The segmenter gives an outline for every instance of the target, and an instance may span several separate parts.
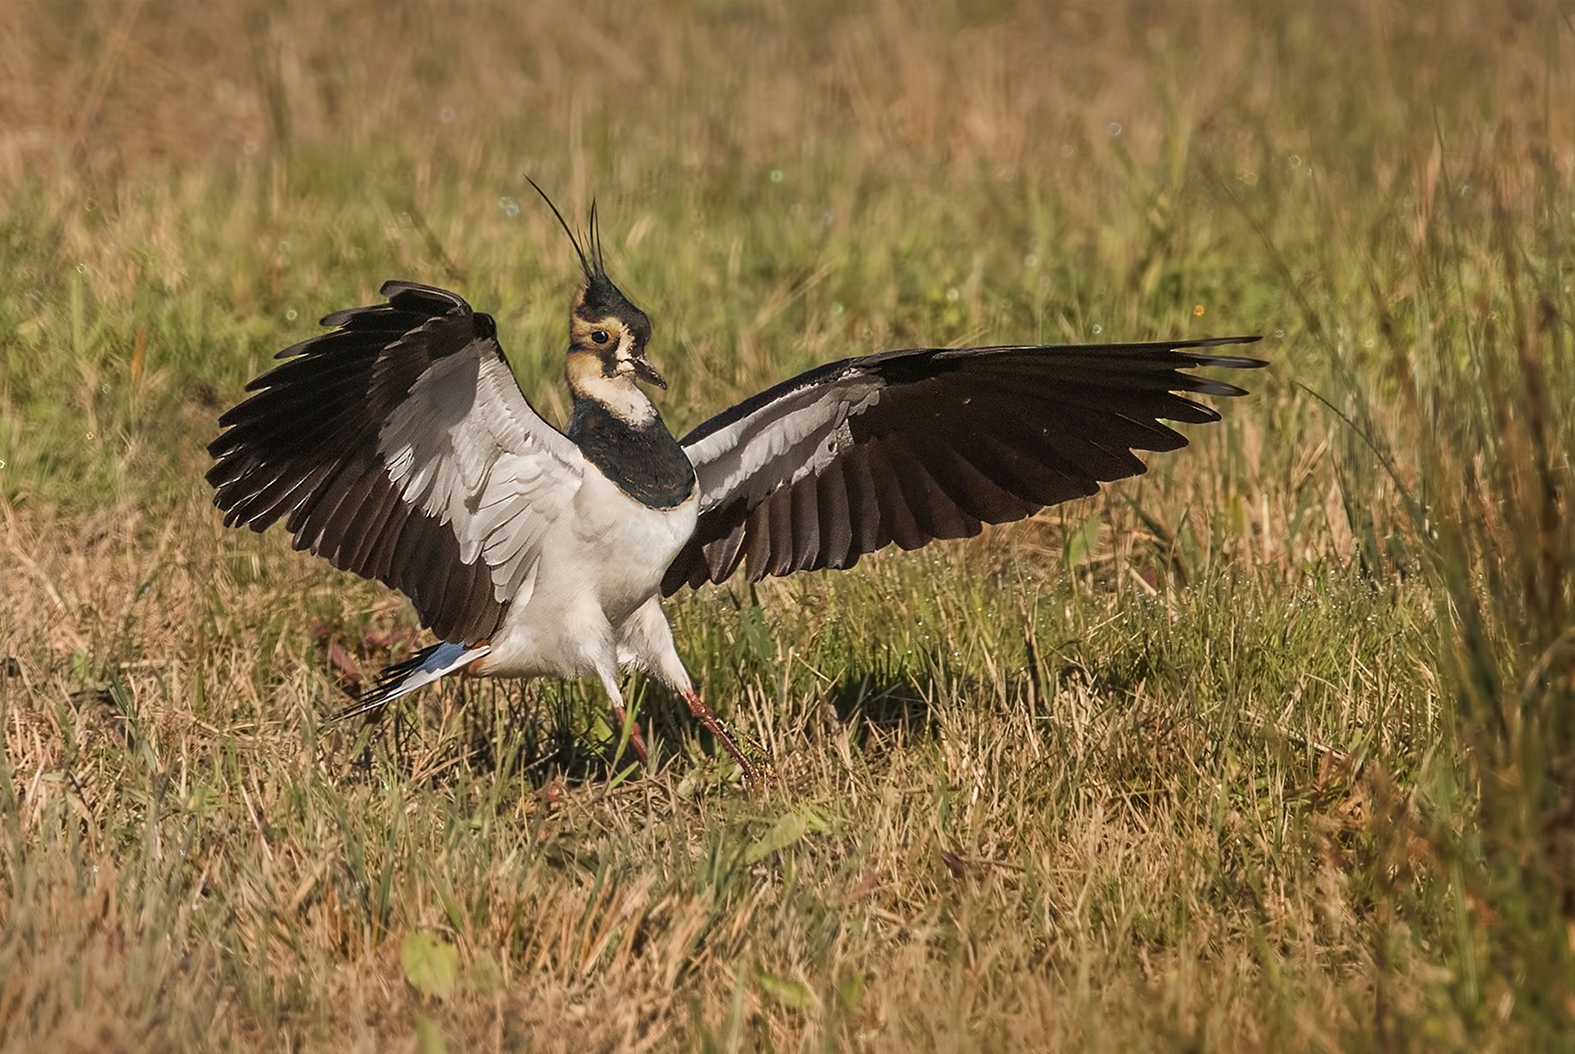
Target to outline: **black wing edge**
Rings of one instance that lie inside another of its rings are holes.
[[[491,634],[501,618],[503,604],[496,599],[486,562],[461,563],[459,543],[449,526],[403,502],[389,477],[376,443],[383,424],[432,362],[467,348],[477,339],[495,341],[496,327],[491,316],[476,313],[455,293],[413,282],[388,281],[380,288],[388,303],[333,312],[321,320],[334,331],[305,339],[277,353],[285,362],[247,384],[254,394],[218,418],[222,432],[207,448],[215,463],[206,474],[227,527],[247,526],[259,533],[283,517],[295,550],[311,550],[342,570],[379,580],[409,595],[423,623],[446,641],[468,641]]]
[[[757,393],[698,424],[680,439],[681,445],[688,447],[793,392],[823,384],[854,373],[880,372],[887,380],[898,383],[911,378],[920,362],[939,362],[996,353],[1027,351],[1052,352],[1093,352],[1110,353],[1168,350],[1178,352],[1194,349],[1253,344],[1263,339],[1261,334],[1224,337],[1199,338],[1182,341],[1156,341],[1102,344],[1010,345],[963,348],[920,348],[895,350],[822,364]],[[1175,363],[1177,370],[1205,367],[1249,369],[1267,366],[1268,360],[1242,356],[1177,354]],[[1244,389],[1206,378],[1191,378],[1206,387],[1184,389],[1198,394],[1236,396],[1248,394]]]

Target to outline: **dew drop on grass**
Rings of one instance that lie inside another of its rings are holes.
[[[75,268],[77,273],[84,276],[87,272],[87,268],[85,263],[78,263]]]
[[[947,289],[946,296],[948,301],[957,301],[960,296],[960,291],[955,287],[951,287]]]
[[[1098,335],[1102,333],[1102,326],[1098,324],[1092,325],[1092,332],[1094,335]]]
[[[499,198],[499,205],[506,215],[511,218],[517,217],[520,212],[520,206],[510,197],[504,196]]]
[[[1108,135],[1113,138],[1121,136],[1122,131],[1122,126],[1118,123],[1112,122],[1108,127]]]
[[[294,321],[298,316],[297,309],[291,308],[285,312],[286,321]]]
[[[778,169],[772,169],[769,176],[771,182],[776,183],[781,183],[784,178],[784,174],[782,170]]]

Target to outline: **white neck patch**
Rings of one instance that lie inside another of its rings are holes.
[[[641,390],[631,376],[621,375],[609,378],[598,373],[581,376],[578,380],[578,394],[604,406],[615,416],[633,426],[643,426],[657,417],[657,410],[645,393]]]

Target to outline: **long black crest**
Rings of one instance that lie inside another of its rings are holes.
[[[548,195],[534,180],[527,176],[527,180],[543,199],[564,230],[576,252],[587,280],[592,281],[598,278],[605,278],[605,273],[596,202],[593,198],[589,214],[589,231],[583,244],[589,246],[591,254],[588,258],[581,240],[571,228],[558,208]]]

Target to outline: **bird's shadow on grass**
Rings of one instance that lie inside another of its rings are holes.
[[[349,770],[367,781],[391,767],[405,780],[442,784],[479,776],[495,780],[523,780],[536,791],[553,786],[598,785],[635,774],[641,764],[628,742],[620,743],[603,700],[588,703],[570,693],[505,682],[481,683],[458,681],[452,689],[423,701],[402,700],[351,728]],[[726,771],[735,765],[722,746],[692,718],[680,696],[648,682],[632,696],[636,718],[644,732],[657,769],[673,764],[691,768],[715,761]],[[763,758],[734,719],[723,721],[757,763]]]
[[[391,764],[404,780],[442,784],[462,778],[523,779],[536,790],[558,782],[565,785],[601,784],[625,774],[637,761],[628,746],[589,730],[583,704],[567,704],[562,693],[543,692],[534,687],[480,685],[461,681],[447,694],[405,706],[393,705],[356,725],[344,725],[350,773],[369,780]],[[837,725],[848,732],[853,746],[872,755],[930,736],[937,723],[925,686],[911,677],[874,670],[847,673],[831,684],[822,697]],[[696,765],[715,760],[731,766],[724,748],[691,717],[682,699],[656,683],[646,682],[636,695],[638,718],[652,747],[656,765]],[[805,738],[796,736],[770,744],[762,743],[744,721],[744,713],[726,716],[726,724],[750,759],[768,770],[783,759],[773,755],[806,747]]]
[[[620,756],[616,743],[599,742],[586,728],[584,717],[527,686],[458,682],[451,688],[426,699],[401,701],[371,715],[361,725],[349,727],[350,772],[369,780],[391,766],[403,779],[440,785],[475,777],[525,781],[535,790],[557,783],[576,784],[606,782],[636,762],[627,747]]]
[[[827,700],[839,724],[849,731],[852,744],[868,752],[881,751],[896,743],[909,742],[929,737],[938,725],[931,701],[934,691],[927,692],[911,678],[869,671],[846,674],[834,682],[827,694]]]

